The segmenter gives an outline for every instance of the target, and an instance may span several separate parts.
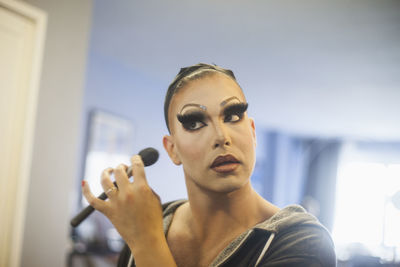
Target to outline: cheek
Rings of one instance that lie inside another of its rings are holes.
[[[240,125],[240,127],[237,127],[234,131],[236,137],[240,144],[243,145],[250,147],[256,146],[255,145],[255,139],[251,128],[249,127],[243,127],[246,125]]]
[[[255,158],[255,150],[256,144],[254,136],[251,130],[247,129],[241,129],[241,131],[237,131],[236,134],[236,142],[240,147],[241,151],[243,151],[248,159],[252,159]]]
[[[181,159],[184,165],[191,165],[191,163],[204,159],[204,154],[203,156],[205,146],[203,138],[200,137],[194,134],[184,134],[180,140],[179,144],[177,144],[178,150],[181,157]]]

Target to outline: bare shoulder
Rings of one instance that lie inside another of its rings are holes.
[[[199,266],[198,263],[199,257],[197,254],[195,241],[191,236],[189,227],[187,221],[189,207],[188,203],[183,204],[176,210],[172,221],[167,234],[167,241],[172,254],[178,266]]]

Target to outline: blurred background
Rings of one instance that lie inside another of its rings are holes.
[[[80,185],[82,178],[87,179],[95,192],[100,193],[98,174],[103,168],[127,161],[131,155],[148,146],[154,147],[160,151],[159,162],[146,169],[148,181],[164,202],[186,197],[182,170],[171,163],[162,146],[162,136],[167,133],[163,117],[163,103],[166,89],[181,67],[203,62],[216,64],[233,70],[249,101],[249,115],[255,118],[257,134],[257,162],[252,179],[253,185],[260,194],[280,207],[295,203],[302,205],[319,219],[332,234],[340,266],[400,266],[400,18],[400,0],[346,0],[328,1],[306,0],[203,1],[153,0],[143,1],[73,0],[65,1],[43,0],[27,0],[22,2],[47,12],[47,27],[34,136],[29,188],[26,197],[26,208],[20,266],[113,266],[122,243],[117,233],[101,214],[95,213],[77,229],[71,229],[68,221],[86,204],[81,198]]]

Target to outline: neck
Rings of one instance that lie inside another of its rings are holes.
[[[216,238],[234,232],[240,233],[253,226],[271,217],[278,209],[270,203],[257,194],[249,182],[239,189],[228,193],[213,192],[194,186],[188,185],[189,207],[189,216],[188,220],[192,229],[197,236],[206,238],[212,236]]]

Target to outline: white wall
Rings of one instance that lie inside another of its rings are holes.
[[[25,1],[47,12],[48,16],[48,22],[37,117],[33,157],[23,244],[22,266],[36,267],[51,266],[64,266],[69,239],[68,234],[72,206],[71,199],[77,182],[78,164],[80,141],[80,128],[86,66],[86,59],[91,19],[92,0],[71,0],[65,1],[43,0],[27,0]]]
[[[400,0],[343,0],[329,1],[307,0],[267,0],[241,1],[235,0],[205,1],[153,0],[142,1],[134,0],[120,0],[117,4],[108,0],[95,0],[91,50],[113,59],[134,70],[139,70],[169,83],[180,67],[201,62],[212,62],[233,69],[248,97],[250,114],[256,117],[256,124],[312,135],[344,136],[399,140],[400,135],[400,124],[398,120],[400,113],[400,70],[399,66],[400,48]]]

